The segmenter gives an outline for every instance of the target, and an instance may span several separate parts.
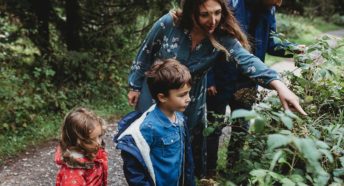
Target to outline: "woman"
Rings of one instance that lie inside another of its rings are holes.
[[[145,71],[149,69],[153,62],[157,58],[175,58],[188,67],[193,78],[193,85],[190,93],[191,101],[187,109],[184,114],[188,117],[188,124],[193,135],[193,146],[195,162],[205,162],[201,152],[205,150],[204,146],[205,142],[202,136],[202,131],[206,124],[206,75],[208,71],[216,61],[226,60],[236,64],[240,72],[246,75],[264,87],[275,89],[278,93],[284,108],[287,109],[294,109],[303,114],[306,114],[299,104],[297,96],[293,93],[280,81],[277,73],[266,66],[260,60],[249,53],[244,47],[249,48],[247,39],[240,29],[233,15],[229,10],[225,0],[185,0],[182,9],[182,14],[178,22],[174,22],[172,16],[168,14],[159,19],[154,25],[148,34],[141,47],[131,67],[131,71],[129,75],[129,82],[130,90],[128,94],[129,105],[136,105],[137,110],[142,111],[146,110],[152,103],[152,99],[147,88],[144,78]],[[200,174],[200,170],[205,170],[202,165],[196,165],[196,174]]]

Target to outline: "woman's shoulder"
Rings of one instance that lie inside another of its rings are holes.
[[[156,23],[157,24],[163,28],[163,29],[168,28],[174,27],[174,21],[172,16],[170,12],[164,15],[165,16],[160,17]]]
[[[234,42],[238,40],[233,36],[229,34],[222,32],[220,32],[220,31],[216,33],[216,38],[221,42]]]
[[[228,47],[241,46],[241,45],[238,39],[231,35],[227,34],[217,34],[217,37],[220,43],[221,44],[226,48],[228,49]]]

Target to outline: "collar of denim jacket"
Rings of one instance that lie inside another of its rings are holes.
[[[175,123],[171,122],[169,118],[164,114],[158,106],[157,106],[153,112],[151,113],[154,113],[158,120],[160,120],[161,124],[163,124],[164,127],[167,128],[174,126],[178,126],[180,122],[180,118],[178,116],[177,112],[175,112],[176,117],[176,121]]]

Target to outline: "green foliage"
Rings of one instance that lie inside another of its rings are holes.
[[[236,183],[256,185],[342,185],[344,181],[344,161],[344,145],[343,141],[344,135],[344,71],[342,58],[344,54],[341,49],[344,45],[344,41],[324,36],[314,43],[308,46],[305,52],[294,56],[296,64],[301,69],[300,76],[292,73],[286,73],[284,77],[289,84],[291,89],[301,98],[302,105],[308,114],[308,117],[300,117],[289,111],[282,111],[278,98],[272,95],[255,105],[253,111],[238,110],[233,112],[229,120],[243,118],[250,122],[249,136],[244,137],[245,145],[240,154],[240,159],[232,169],[228,170],[228,179]]]
[[[36,145],[47,139],[56,138],[59,126],[64,114],[70,109],[77,106],[87,106],[105,116],[114,115],[110,118],[111,122],[130,110],[127,102],[127,85],[126,80],[131,62],[142,40],[155,20],[162,15],[170,8],[171,2],[163,0],[133,1],[116,0],[103,2],[95,1],[69,1],[78,4],[72,11],[74,17],[67,16],[66,2],[48,0],[43,4],[36,6],[36,1],[9,1],[5,0],[0,8],[0,115],[0,143],[5,144],[0,147],[0,162],[6,158],[15,154],[32,145]],[[48,17],[40,16],[46,9],[49,13]]]
[[[307,45],[316,42],[316,38],[321,36],[325,32],[342,29],[334,24],[335,19],[331,19],[330,21],[326,21],[320,17],[309,19],[311,18],[305,17],[297,16],[289,14],[277,13],[276,16],[277,32],[284,35],[284,37],[293,42],[297,44],[303,44]],[[284,58],[274,56],[270,56],[267,53],[265,63],[270,66],[274,63],[286,60]]]
[[[281,9],[282,11],[287,12],[291,14],[300,14],[304,16],[311,17],[320,16],[324,17],[329,20],[333,14],[339,14],[343,15],[344,13],[344,9],[343,2],[339,0],[291,0],[287,1],[283,1],[283,3]]]

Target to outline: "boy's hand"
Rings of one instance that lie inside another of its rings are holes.
[[[217,91],[216,86],[210,86],[207,90],[209,95],[211,96],[215,96],[217,93]]]
[[[129,105],[133,106],[137,106],[135,105],[137,104],[140,93],[141,92],[137,91],[130,90],[128,94],[128,101]]]

